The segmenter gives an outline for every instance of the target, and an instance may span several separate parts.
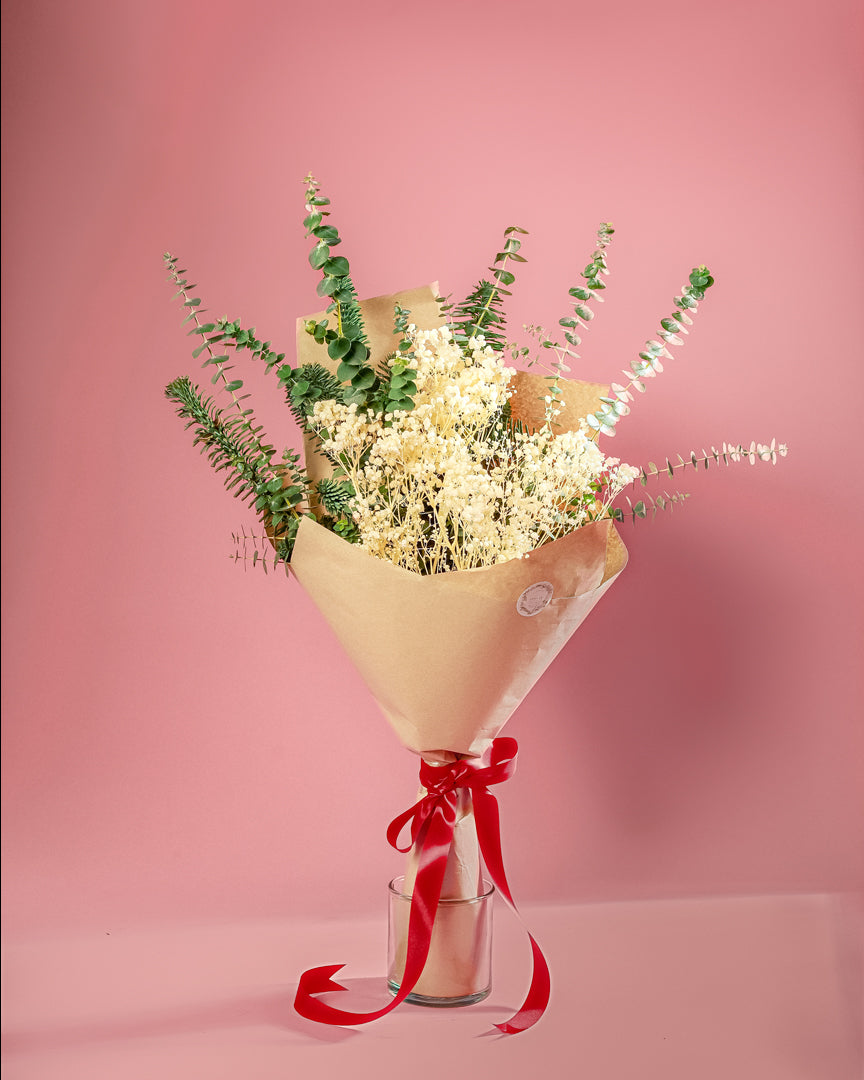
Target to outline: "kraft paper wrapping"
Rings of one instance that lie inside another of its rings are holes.
[[[489,567],[422,576],[376,558],[306,517],[298,530],[291,567],[300,584],[305,588],[347,652],[403,744],[418,754],[433,755],[440,751],[475,756],[495,737],[538,679],[624,567],[627,554],[610,521],[595,522],[532,552],[529,556]],[[534,616],[520,615],[516,602],[529,587],[546,582],[552,587],[552,601]]]
[[[589,524],[518,559],[484,568],[423,576],[378,559],[321,526],[309,517],[300,522],[290,568],[329,624],[404,746],[435,764],[481,754],[626,565],[627,551],[610,520]],[[374,366],[397,345],[392,331],[394,302],[412,310],[410,320],[424,329],[442,325],[434,285],[361,302]],[[430,952],[421,993],[449,998],[463,993],[467,976],[453,958],[475,950],[478,910],[457,915]],[[477,896],[482,872],[470,799],[460,810],[441,897],[451,899]],[[532,430],[542,425],[547,384],[543,377],[520,372],[512,379],[512,414]],[[580,419],[597,408],[606,386],[561,379],[564,406],[555,425],[563,430],[576,428]],[[298,319],[298,362],[337,366],[303,329],[306,319]],[[306,438],[306,465],[311,480],[331,473],[332,465]],[[531,615],[520,598],[535,585],[547,605]],[[417,867],[413,851],[406,867],[405,891],[411,891]],[[306,318],[322,319],[324,312]]]
[[[610,520],[592,523],[519,559],[485,568],[422,576],[378,559],[307,518],[302,519],[290,567],[342,643],[403,745],[424,756],[480,755],[486,742],[495,736],[626,564],[626,551]],[[374,366],[396,348],[392,315],[396,301],[411,311],[410,320],[424,329],[442,325],[435,284],[360,302]],[[512,414],[532,429],[543,423],[545,378],[519,371],[513,381]],[[598,384],[561,380],[564,407],[556,422],[563,429],[574,429],[609,388]],[[324,311],[297,320],[298,363],[321,363],[333,370],[337,365],[303,328],[308,319],[321,320]],[[551,590],[551,603],[530,618],[520,614],[516,603],[525,590],[539,583]],[[315,449],[315,439],[306,437],[306,467],[312,480],[332,472],[331,463]]]

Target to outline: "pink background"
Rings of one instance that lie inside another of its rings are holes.
[[[518,775],[500,794],[511,885],[527,903],[860,890],[861,642],[860,376],[862,271],[860,5],[854,2],[596,4],[335,4],[34,2],[5,4],[4,643],[6,928],[12,936],[66,928],[109,932],[148,924],[383,912],[383,885],[400,863],[384,842],[384,826],[413,796],[416,772],[297,583],[233,567],[230,532],[252,520],[198,456],[161,393],[174,375],[199,373],[160,269],[163,250],[179,253],[212,313],[238,316],[290,352],[295,317],[318,306],[302,228],[302,175],[313,169],[329,195],[361,295],[373,295],[439,279],[445,292],[464,293],[483,271],[509,223],[530,229],[511,309],[511,328],[533,319],[554,326],[603,219],[615,222],[608,299],[584,343],[584,378],[614,378],[653,329],[692,265],[706,261],[717,279],[691,337],[623,426],[616,450],[635,463],[725,440],[785,439],[792,454],[783,464],[683,476],[678,486],[694,495],[681,513],[624,530],[631,566],[508,725],[522,748]],[[297,437],[273,382],[250,372],[258,415],[279,445]]]

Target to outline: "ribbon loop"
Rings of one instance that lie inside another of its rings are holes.
[[[432,765],[422,760],[419,779],[427,793],[410,808],[392,820],[387,830],[388,843],[403,853],[416,846],[418,863],[409,919],[406,964],[399,991],[388,1004],[373,1012],[351,1013],[323,1003],[316,995],[329,991],[346,989],[330,978],[345,965],[331,965],[310,969],[302,974],[294,1002],[296,1011],[308,1019],[328,1024],[362,1024],[386,1015],[410,994],[422,973],[427,958],[456,819],[460,788],[470,790],[480,850],[491,879],[506,903],[521,920],[506,879],[501,848],[497,798],[487,788],[510,778],[515,770],[518,747],[515,738],[495,738],[480,759],[460,759],[446,765]],[[533,973],[528,993],[519,1011],[509,1020],[495,1026],[504,1033],[519,1033],[536,1023],[544,1012],[550,996],[550,975],[542,952],[531,934]],[[411,846],[399,847],[399,835],[410,821]]]

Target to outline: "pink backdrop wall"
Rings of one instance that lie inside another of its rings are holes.
[[[486,265],[506,224],[530,229],[510,321],[555,324],[602,219],[615,222],[608,298],[584,344],[584,378],[613,378],[651,331],[693,264],[708,262],[717,280],[692,336],[620,431],[621,456],[639,462],[724,440],[785,439],[793,450],[785,463],[682,478],[693,497],[681,513],[623,532],[632,554],[627,571],[509,724],[522,746],[518,776],[500,793],[512,886],[525,901],[860,889],[861,501],[860,497],[861,185],[860,4],[747,3],[461,4],[333,3],[317,14],[306,4],[31,2],[5,4],[4,693],[6,916],[9,929],[376,910],[398,859],[385,845],[383,826],[414,795],[415,771],[298,585],[231,566],[231,531],[251,518],[209,471],[161,395],[171,377],[197,371],[160,269],[164,249],[182,255],[213,314],[238,315],[290,351],[295,317],[317,306],[302,228],[302,175],[313,169],[329,194],[361,294],[373,295],[439,278],[445,291],[465,292]],[[257,411],[278,443],[296,438],[273,383],[251,374]]]

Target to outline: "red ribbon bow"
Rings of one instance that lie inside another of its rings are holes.
[[[369,1013],[353,1013],[330,1006],[312,995],[345,988],[330,978],[345,965],[330,965],[310,969],[302,974],[294,1003],[295,1010],[306,1018],[331,1025],[365,1023],[386,1015],[409,995],[419,979],[425,965],[457,815],[460,787],[471,792],[479,845],[488,872],[499,893],[521,921],[506,878],[501,850],[498,802],[487,787],[508,780],[516,768],[517,740],[502,736],[492,741],[490,749],[480,759],[463,759],[442,767],[421,763],[419,780],[428,793],[408,810],[391,821],[386,836],[393,847],[404,852],[415,846],[418,854],[418,867],[412,896],[405,968],[398,994],[385,1006]],[[503,1033],[518,1033],[534,1025],[544,1013],[550,994],[550,977],[547,963],[533,936],[529,933],[533,959],[532,979],[526,998],[518,1012],[508,1021],[494,1025]],[[412,845],[402,848],[398,842],[400,832],[410,820]]]

